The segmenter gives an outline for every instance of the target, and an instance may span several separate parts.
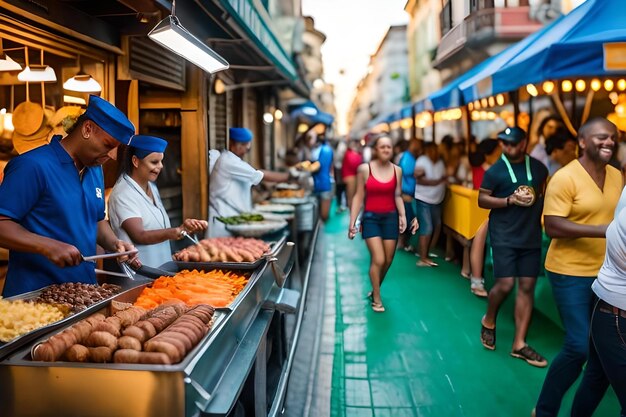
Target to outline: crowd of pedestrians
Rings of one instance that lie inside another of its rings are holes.
[[[496,323],[500,306],[516,288],[514,314],[515,330],[509,354],[537,367],[546,367],[549,361],[527,343],[526,338],[532,317],[536,281],[545,271],[565,332],[563,345],[556,357],[552,358],[532,416],[558,416],[564,396],[582,373],[583,377],[574,401],[572,416],[591,416],[610,384],[615,391],[622,406],[626,411],[626,363],[624,333],[626,326],[626,217],[626,198],[623,194],[623,164],[617,160],[620,134],[615,125],[604,118],[593,118],[580,127],[575,138],[558,117],[547,116],[539,124],[531,136],[519,127],[506,128],[494,138],[487,138],[477,144],[470,139],[467,154],[464,143],[445,136],[440,144],[414,139],[403,141],[404,149],[395,146],[389,136],[383,135],[368,144],[372,160],[363,164],[361,142],[348,139],[340,170],[346,186],[346,202],[350,209],[349,238],[361,232],[371,255],[370,276],[372,290],[368,295],[374,312],[385,311],[380,290],[397,249],[416,253],[418,267],[438,267],[433,250],[441,228],[442,206],[448,184],[460,184],[478,190],[478,206],[490,210],[489,217],[478,229],[470,244],[464,246],[461,275],[470,279],[470,290],[477,296],[487,298],[486,313],[481,319],[480,342],[489,350],[496,350]],[[488,292],[484,283],[484,257],[487,238],[491,249],[494,283]],[[543,231],[551,239],[546,258],[542,260]],[[451,260],[456,256],[448,241],[445,260]]]

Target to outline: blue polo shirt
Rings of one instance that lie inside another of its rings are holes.
[[[81,179],[71,157],[60,144],[61,136],[55,136],[49,145],[42,146],[12,159],[6,167],[4,180],[0,186],[0,214],[11,218],[30,232],[64,242],[76,246],[84,256],[94,255],[96,250],[97,222],[105,218],[104,184],[102,167],[85,167]],[[9,266],[3,294],[6,297],[38,289],[53,284],[68,282],[96,283],[94,263],[84,262],[77,266],[61,268],[55,265],[42,255],[11,250],[9,256]]]
[[[412,153],[408,151],[403,152],[398,164],[402,171],[402,193],[414,196],[415,192],[416,180],[414,176],[414,172],[416,160]]]
[[[332,187],[331,172],[333,165],[333,151],[326,141],[322,145],[312,150],[312,160],[320,162],[320,168],[317,172],[313,174],[314,184],[314,193],[319,193],[331,191]]]

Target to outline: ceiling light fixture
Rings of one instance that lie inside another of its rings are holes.
[[[41,64],[37,65],[28,65],[28,49],[26,46],[25,48],[26,66],[23,71],[20,72],[17,77],[19,81],[26,82],[56,82],[57,80],[56,74],[53,68],[47,65],[43,64],[44,51],[41,49]]]
[[[70,91],[89,93],[99,93],[103,90],[101,86],[91,75],[84,73],[84,72],[80,64],[80,54],[77,58],[77,65],[79,68],[79,72],[74,76],[68,79],[63,85],[63,89]]]
[[[175,0],[172,2],[172,14],[161,21],[147,35],[154,41],[167,49],[193,63],[208,73],[213,73],[230,68],[228,62],[214,51],[184,28],[175,15]]]
[[[12,59],[7,55],[5,53],[5,59],[0,59],[0,71],[21,71],[22,69],[21,65],[20,65]]]
[[[0,39],[0,58],[4,53],[5,59],[0,59],[0,72],[5,71],[21,71],[22,69],[21,65],[16,62],[12,59],[5,53],[8,51],[13,51],[20,50],[24,49],[24,47],[4,49],[3,50],[2,39]]]

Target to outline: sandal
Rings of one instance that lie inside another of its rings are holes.
[[[460,274],[463,278],[468,279],[470,279],[471,276],[470,273],[468,273],[461,271]]]
[[[525,345],[525,346],[518,350],[511,351],[511,356],[524,360],[529,364],[533,366],[540,367],[546,367],[548,363],[546,359],[537,352],[531,347],[529,345]]]
[[[416,266],[421,267],[438,267],[438,264],[430,260],[421,260],[416,263]]]
[[[371,300],[373,303],[373,291],[369,291],[367,294],[366,298]]]
[[[488,296],[488,292],[485,290],[484,285],[484,280],[481,278],[475,278],[471,277],[470,280],[471,284],[470,285],[470,289],[473,294],[479,297],[483,297],[483,298]]]
[[[492,330],[486,327],[481,323],[481,330],[480,337],[482,345],[487,349],[491,350],[495,350],[496,338],[496,331],[495,326]]]
[[[376,312],[385,312],[385,308],[383,304],[382,303],[372,302],[371,305],[373,311]]]

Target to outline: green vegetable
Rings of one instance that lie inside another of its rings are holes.
[[[253,222],[263,221],[264,219],[263,215],[259,214],[249,213],[243,213],[237,216],[221,217],[216,217],[216,219],[228,225],[234,225],[245,224]]]

